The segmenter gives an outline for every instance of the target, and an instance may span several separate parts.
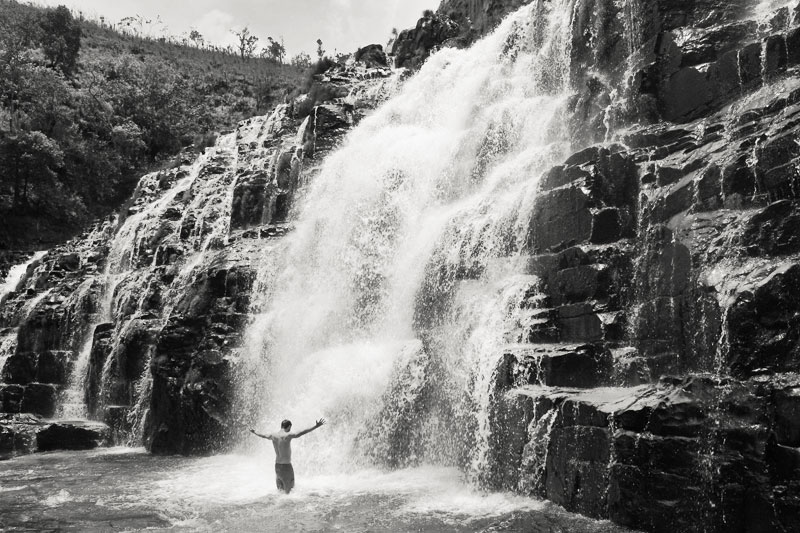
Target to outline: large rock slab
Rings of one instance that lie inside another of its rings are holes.
[[[39,452],[62,450],[87,450],[108,444],[110,434],[109,429],[104,423],[87,421],[49,420],[30,414],[0,414],[0,460],[8,459],[15,456]]]
[[[683,379],[663,379],[660,384],[625,388],[600,388],[588,390],[534,386],[511,388],[499,402],[503,411],[524,417],[524,421],[511,423],[500,415],[492,418],[502,439],[493,459],[513,462],[502,471],[517,474],[517,489],[543,496],[571,510],[599,518],[608,517],[627,526],[653,531],[763,531],[789,523],[800,508],[798,497],[786,497],[783,486],[787,471],[796,471],[798,452],[790,446],[776,443],[773,431],[780,432],[782,441],[790,445],[794,429],[787,427],[787,418],[794,411],[794,377],[772,397],[763,389],[770,382],[721,382],[707,375]],[[667,511],[674,508],[691,509],[692,513],[675,517]],[[775,407],[781,413],[776,422],[768,413]],[[791,490],[797,490],[798,484],[793,480]]]
[[[96,448],[107,443],[109,438],[109,428],[104,423],[84,421],[54,421],[36,433],[36,451],[70,450],[87,450]]]

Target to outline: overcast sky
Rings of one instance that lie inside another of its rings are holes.
[[[92,18],[105,17],[106,21],[117,23],[126,16],[138,15],[155,20],[159,15],[170,35],[178,36],[192,29],[198,30],[208,41],[220,44],[233,44],[235,39],[230,30],[248,26],[264,43],[268,37],[284,38],[288,54],[293,55],[300,51],[312,53],[316,50],[316,39],[321,38],[327,51],[352,52],[360,46],[376,43],[385,45],[392,28],[396,27],[401,30],[414,25],[424,9],[436,9],[440,0],[186,0],[34,0],[35,4],[53,6],[63,4]]]

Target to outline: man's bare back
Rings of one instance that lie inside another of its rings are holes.
[[[282,432],[270,434],[268,438],[271,440],[276,454],[276,464],[291,464],[291,440],[295,437],[290,433]]]
[[[265,434],[260,434],[252,429],[249,430],[257,436],[272,441],[276,456],[276,482],[278,489],[289,493],[294,485],[294,473],[291,463],[291,441],[304,435],[320,427],[325,423],[325,419],[319,419],[313,427],[297,432],[291,432],[291,422],[285,419],[281,424],[281,430],[277,432]]]

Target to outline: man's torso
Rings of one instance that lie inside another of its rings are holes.
[[[291,464],[291,438],[288,433],[278,433],[272,435],[272,441],[276,456],[276,464]]]

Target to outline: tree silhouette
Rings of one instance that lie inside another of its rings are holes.
[[[265,50],[267,56],[280,64],[283,64],[286,53],[282,40],[279,42],[275,40],[271,37],[268,38],[269,46],[263,50]]]
[[[189,40],[192,41],[197,48],[202,48],[204,41],[204,39],[200,32],[195,29],[191,29],[189,36]]]
[[[251,57],[256,49],[259,38],[251,34],[249,28],[246,26],[239,31],[233,31],[234,35],[236,35],[239,41],[238,48],[239,53],[242,59],[249,57]]]

